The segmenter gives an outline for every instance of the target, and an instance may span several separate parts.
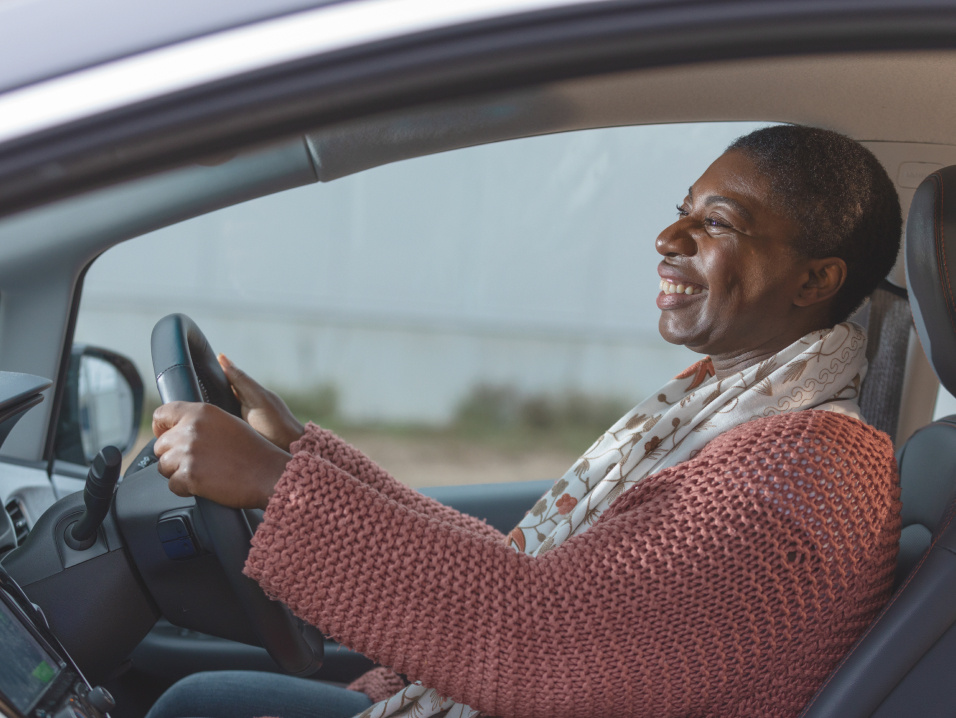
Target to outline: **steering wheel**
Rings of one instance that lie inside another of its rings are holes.
[[[305,637],[299,623],[280,602],[269,599],[256,582],[241,573],[249,550],[252,531],[244,511],[226,507],[196,496],[196,504],[211,541],[211,547],[224,569],[229,582],[260,641],[277,664],[286,672],[297,675],[310,675],[321,666],[323,655],[323,642],[320,637],[310,642]],[[154,327],[151,339],[152,358],[158,391],[163,402],[184,401],[211,403],[236,416],[241,416],[240,405],[207,340],[193,320],[182,314],[172,314],[161,319]]]

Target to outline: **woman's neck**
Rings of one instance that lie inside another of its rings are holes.
[[[728,354],[711,357],[715,370],[715,374],[718,379],[723,379],[764,361],[772,356],[789,344],[777,348],[746,351],[738,354]]]
[[[761,347],[720,354],[712,354],[711,357],[717,379],[723,379],[765,361],[811,332],[821,329],[830,329],[830,324],[808,328],[804,331],[788,333],[768,342]]]

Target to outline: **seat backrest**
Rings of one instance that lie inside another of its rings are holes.
[[[931,545],[933,536],[942,526],[947,511],[956,498],[956,416],[949,416],[922,428],[904,445],[897,455],[901,478],[902,528],[896,575],[896,586],[900,587]]]
[[[956,446],[956,415],[934,422],[915,433],[899,451],[903,527],[897,571],[897,592],[857,644],[851,649],[801,714],[806,718],[883,718],[891,716],[949,716],[956,713],[956,682],[951,674],[956,662]],[[948,167],[929,176],[917,189],[909,212],[905,245],[908,291],[918,337],[939,379],[949,392],[956,393],[956,178],[956,167]]]

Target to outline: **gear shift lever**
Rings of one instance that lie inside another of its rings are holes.
[[[68,546],[76,550],[85,550],[95,543],[97,531],[109,510],[115,487],[119,477],[122,460],[122,453],[115,446],[106,446],[94,459],[89,470],[84,491],[84,501],[86,509],[77,522],[70,525],[65,534],[65,540]]]

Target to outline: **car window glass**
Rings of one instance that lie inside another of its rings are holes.
[[[147,410],[157,402],[148,351],[151,327],[164,314],[183,311],[195,320],[213,344],[263,384],[279,392],[300,416],[331,426],[412,486],[550,478],[559,475],[614,419],[699,357],[666,343],[657,334],[659,282],[654,238],[672,221],[688,187],[730,141],[756,127],[750,122],[601,129],[503,142],[395,163],[338,180],[272,195],[193,219],[120,244],[96,260],[86,278],[74,341],[108,348],[132,357],[147,385]]]

